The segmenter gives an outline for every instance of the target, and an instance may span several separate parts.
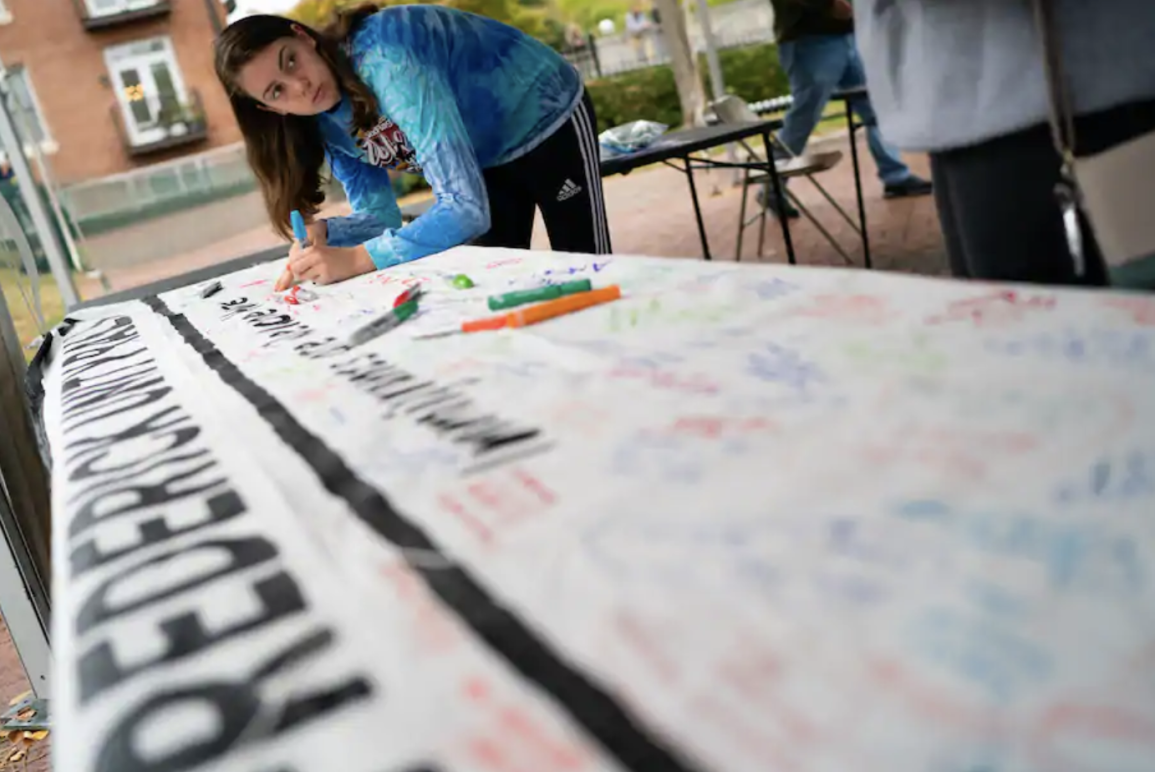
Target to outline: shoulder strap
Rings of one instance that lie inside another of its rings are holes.
[[[1056,149],[1065,162],[1072,163],[1074,159],[1075,145],[1074,117],[1066,84],[1063,76],[1057,27],[1054,12],[1054,0],[1031,0],[1033,7],[1036,26],[1044,56],[1044,66],[1049,95],[1050,111],[1050,124]]]

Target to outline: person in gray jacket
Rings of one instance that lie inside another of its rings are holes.
[[[954,276],[1058,284],[1106,284],[1108,274],[1090,228],[1083,222],[1086,263],[1084,275],[1075,274],[1054,192],[1061,166],[1047,122],[1050,114],[1042,47],[1034,21],[1032,0],[855,0],[858,42],[880,125],[889,139],[903,149],[930,152],[937,205]],[[1059,48],[1076,119],[1076,154],[1094,154],[1155,129],[1155,3],[1150,0],[1047,0],[1054,4]]]

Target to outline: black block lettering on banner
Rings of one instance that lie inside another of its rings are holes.
[[[198,498],[178,505],[173,505],[155,516],[135,524],[136,536],[134,544],[106,551],[100,549],[93,538],[74,546],[70,558],[73,581],[88,571],[151,546],[227,521],[246,512],[246,508],[240,496],[234,490],[227,490],[205,499]],[[204,513],[196,522],[191,522],[187,512],[181,510],[185,507],[193,507]],[[168,517],[178,512],[181,516],[182,527],[174,528],[170,525]]]
[[[213,682],[162,690],[153,694],[123,716],[107,736],[96,760],[95,772],[182,772],[221,761],[225,756],[241,747],[269,741],[302,724],[325,717],[339,709],[371,696],[371,685],[363,678],[351,677],[336,685],[305,692],[299,691],[282,696],[281,689],[269,689],[270,694],[262,695],[262,683],[284,670],[304,667],[334,643],[332,631],[321,630],[299,641],[268,661],[247,679]],[[182,729],[189,734],[166,755],[145,757],[138,744],[146,729],[164,726],[168,737],[178,737]],[[217,720],[210,722],[213,733],[206,737],[192,733],[197,727],[181,720],[189,708],[210,709]]]
[[[147,418],[133,425],[109,435],[74,440],[64,447],[70,452],[69,463],[89,454],[106,455],[112,447],[125,444],[134,439],[148,439],[151,443],[169,442],[168,447],[158,448],[154,446],[148,449],[155,455],[183,446],[200,435],[200,429],[192,424],[191,418],[176,405],[162,408]],[[87,421],[71,425],[70,430],[74,431],[92,421]]]
[[[209,634],[205,629],[196,610],[188,610],[173,614],[159,621],[158,626],[165,644],[163,653],[155,658],[128,668],[123,668],[117,663],[111,643],[106,640],[91,649],[81,657],[78,665],[81,703],[86,703],[102,692],[146,671],[198,653],[244,633],[258,629],[284,618],[305,611],[306,605],[298,587],[288,574],[282,571],[253,583],[252,590],[259,602],[260,610],[256,615],[226,629]]]
[[[85,485],[67,503],[73,578],[103,565],[116,571],[85,599],[74,622],[84,653],[76,660],[80,704],[86,704],[122,685],[144,683],[144,695],[127,715],[118,711],[114,729],[96,759],[97,769],[120,772],[202,768],[235,748],[274,737],[370,697],[370,681],[359,673],[286,693],[285,679],[265,685],[276,674],[312,665],[333,645],[334,631],[316,624],[311,634],[282,650],[247,677],[228,671],[221,682],[189,683],[179,663],[223,649],[227,661],[229,645],[268,650],[286,645],[276,637],[282,621],[309,613],[300,586],[280,564],[276,545],[260,537],[208,538],[185,547],[166,544],[246,514],[246,504],[226,480],[189,414],[174,399],[165,406],[173,390],[140,338],[131,316],[96,322],[65,341],[61,404],[68,480]],[[208,625],[205,604],[221,594],[247,593],[247,616],[222,629]],[[162,642],[161,652],[142,660],[132,648],[132,628],[114,624],[127,617],[137,624],[154,623]],[[206,707],[216,716],[208,736],[181,721],[184,707]],[[169,719],[163,735],[175,743],[156,753],[139,747],[142,733]],[[134,518],[119,523],[114,546],[101,546],[99,526],[115,518]],[[134,565],[118,566],[143,549],[159,547],[167,552]],[[113,598],[132,597],[118,605]]]
[[[100,483],[91,486],[76,498],[80,503],[69,525],[69,539],[74,541],[92,527],[116,517],[131,514],[141,510],[175,503],[187,498],[201,495],[224,484],[226,478],[204,474],[210,470],[217,474],[217,464],[210,460],[199,466],[166,478],[154,484],[136,481],[113,487]]]
[[[139,334],[129,315],[101,320],[94,323],[81,334],[71,336],[68,340],[67,353],[61,364],[62,371],[66,377],[74,377],[73,371],[79,369],[76,365],[99,359],[124,343],[138,338]]]
[[[103,411],[116,407],[120,409],[134,409],[156,401],[170,393],[172,389],[164,384],[164,380],[152,360],[147,360],[138,365],[122,368],[121,372],[113,373],[112,377],[86,384],[84,389],[77,389],[62,398],[63,414],[66,421],[82,416],[91,411]],[[131,407],[121,407],[126,401]]]
[[[484,412],[470,397],[450,386],[419,379],[372,353],[365,353],[345,362],[333,364],[332,370],[381,402],[388,409],[385,418],[391,418],[403,409],[419,423],[451,442],[466,446],[477,463],[497,462],[494,451],[509,451],[508,457],[522,457],[547,450],[553,444],[542,438],[541,429],[517,425],[512,422]]]
[[[81,376],[96,368],[103,368],[112,363],[129,360],[147,351],[143,343],[126,351],[121,349],[128,343],[139,343],[139,334],[129,316],[123,316],[97,322],[82,335],[70,335],[66,340],[61,367],[63,380],[62,391],[67,394],[77,387]],[[107,355],[113,351],[119,351],[115,357]]]
[[[261,537],[254,536],[234,539],[212,539],[190,546],[180,548],[132,566],[102,583],[82,604],[76,619],[76,633],[81,636],[94,628],[122,616],[207,584],[221,578],[275,559],[279,556],[272,543]],[[160,567],[170,572],[179,570],[184,563],[196,565],[196,560],[217,551],[224,553],[228,559],[224,565],[218,565],[210,560],[205,562],[211,567],[203,573],[175,584],[168,582],[157,582],[148,588],[154,591],[147,595],[115,608],[110,602],[109,597],[121,583],[137,582],[137,587],[150,585],[140,581],[140,574],[146,573],[155,578],[161,576]]]

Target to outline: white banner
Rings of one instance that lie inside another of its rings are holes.
[[[1121,294],[988,286],[867,273],[464,249],[317,291],[317,299],[289,306],[270,292],[280,265],[264,265],[223,278],[224,290],[205,300],[198,286],[88,314],[62,337],[46,379],[46,418],[54,456],[58,769],[109,772],[200,770],[550,770],[1141,769],[1155,751],[1155,693],[1142,682],[1155,649],[1152,561],[1155,525],[1155,302]],[[422,339],[415,336],[486,315],[486,295],[577,278],[622,286],[623,300],[522,330]],[[420,316],[355,349],[348,334],[415,282],[428,288]],[[457,291],[445,277],[466,272],[478,287]]]

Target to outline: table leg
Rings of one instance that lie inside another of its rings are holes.
[[[707,235],[700,207],[699,199],[694,179],[692,159],[688,156],[683,158],[685,165],[685,170],[688,180],[703,252],[705,260],[712,260],[712,256],[709,248]]]
[[[856,134],[857,129],[850,98],[844,101],[846,111],[853,171],[858,209],[860,232],[864,255],[864,264],[867,269],[871,269],[872,265],[867,228],[864,201],[861,182],[859,160],[857,151]]]
[[[762,137],[766,154],[768,171],[772,184],[774,200],[780,204],[779,210],[783,210],[786,200],[781,181],[776,170],[770,133],[764,133]],[[787,217],[780,211],[778,218],[782,230],[785,247],[787,253],[788,263],[792,265],[796,264],[796,258],[794,250]]]

